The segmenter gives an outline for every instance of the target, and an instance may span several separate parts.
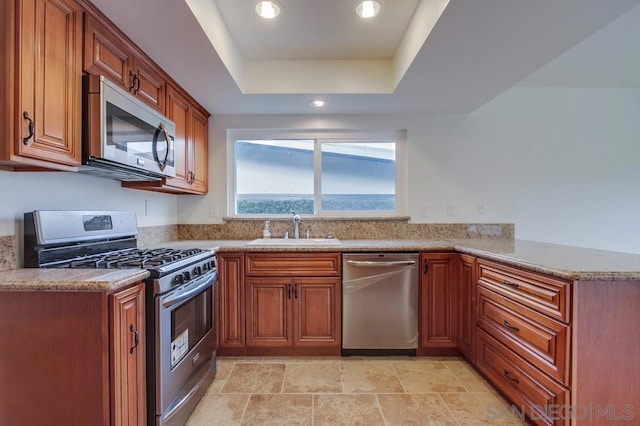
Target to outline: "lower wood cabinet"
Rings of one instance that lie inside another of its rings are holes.
[[[476,294],[477,270],[476,259],[472,256],[461,254],[459,257],[459,270],[458,287],[459,291],[458,300],[458,339],[458,347],[462,353],[471,363],[475,363],[475,350],[474,345],[476,326],[476,306],[475,302]]]
[[[3,292],[0,296],[0,322],[2,329],[2,349],[0,353],[0,425],[63,425],[67,426],[104,425],[146,425],[145,321],[144,284],[141,283],[114,293],[94,292],[58,292],[36,291]]]
[[[338,354],[341,346],[340,333],[340,277],[288,277],[274,278],[246,278],[247,347],[291,347],[328,348],[336,349]]]
[[[457,354],[458,310],[458,285],[457,280],[458,270],[458,253],[421,253],[421,260],[422,270],[420,286],[420,345],[418,355],[442,355]]]
[[[218,355],[245,355],[245,315],[244,254],[239,252],[217,252],[219,280],[217,288],[219,293],[216,298],[218,305],[216,312],[218,312]]]
[[[131,288],[112,294],[109,299],[110,323],[110,342],[111,378],[110,376],[111,396],[112,424],[119,425],[142,425],[146,423],[146,368],[145,351],[146,343],[144,289],[144,284],[140,284]]]
[[[570,394],[569,390],[536,369],[523,359],[508,349],[481,329],[479,329],[477,339],[477,367],[512,403],[514,408],[537,424],[553,425],[568,424],[570,405]]]
[[[218,322],[218,354],[223,355],[339,355],[341,348],[341,253],[244,252],[218,252],[219,279],[218,288],[219,311]]]

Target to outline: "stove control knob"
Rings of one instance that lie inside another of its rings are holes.
[[[182,273],[183,279],[183,281],[186,282],[191,280],[191,273],[187,271],[186,271]]]
[[[202,268],[200,266],[196,266],[195,268],[194,266],[193,273],[192,271],[194,277],[202,274]]]
[[[179,274],[175,276],[173,280],[175,286],[176,285],[180,285],[184,283],[184,279],[182,275],[180,274]]]

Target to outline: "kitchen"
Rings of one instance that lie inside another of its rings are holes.
[[[640,206],[635,185],[639,177],[637,112],[639,108],[637,81],[624,79],[637,68],[637,62],[619,64],[611,58],[602,59],[604,54],[615,54],[615,49],[605,49],[601,45],[621,47],[637,38],[638,7],[636,7],[543,69],[527,81],[509,88],[552,58],[536,64],[518,77],[509,75],[504,88],[486,96],[487,102],[467,112],[397,110],[386,114],[372,106],[347,113],[316,113],[292,114],[292,110],[249,110],[243,113],[208,98],[199,99],[211,112],[209,140],[209,193],[205,196],[178,196],[121,188],[118,181],[69,173],[0,172],[0,186],[3,197],[0,215],[0,239],[7,254],[1,260],[7,269],[17,266],[23,213],[38,209],[122,209],[136,212],[139,226],[153,238],[173,240],[180,225],[223,224],[227,203],[226,129],[274,128],[285,129],[407,129],[409,150],[408,215],[414,223],[514,223],[516,239],[549,242],[640,254],[637,236],[640,232],[637,216]],[[152,40],[127,19],[129,5],[112,2],[95,2],[144,49],[172,74],[195,96],[201,89],[190,82],[189,59],[182,57],[175,63],[153,56]],[[599,69],[592,63],[583,63],[587,58],[610,65],[612,75],[621,79],[619,83],[604,83],[589,79],[589,72]],[[200,34],[191,40],[175,37],[174,43],[184,43],[171,50],[173,55],[182,55],[209,44]],[[185,28],[198,25],[180,8],[172,19],[186,19]],[[637,48],[622,54],[619,59],[637,58]],[[213,69],[228,79],[226,72],[218,62]],[[577,68],[564,68],[572,59],[579,62]],[[447,204],[455,206],[454,216],[447,215]]]

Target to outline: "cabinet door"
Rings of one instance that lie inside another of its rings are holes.
[[[18,107],[15,112],[20,118],[14,152],[18,155],[33,159],[73,166],[81,165],[81,88],[82,66],[82,10],[74,0],[22,0],[18,9],[18,24],[21,31],[16,51],[19,58],[18,89]]]
[[[84,70],[90,73],[103,75],[111,81],[119,85],[142,101],[163,113],[165,101],[165,80],[158,69],[139,55],[138,50],[117,33],[115,29],[106,26],[90,15],[86,13],[84,38],[85,42],[84,61]]]
[[[460,270],[459,283],[458,314],[459,322],[458,347],[467,358],[474,363],[474,339],[476,323],[476,318],[475,311],[476,307],[475,300],[475,294],[477,277],[475,257],[464,255],[460,255]]]
[[[135,81],[131,91],[139,99],[161,112],[164,113],[165,95],[165,81],[155,67],[144,60],[140,58],[136,58],[134,62],[133,73],[135,76]]]
[[[325,277],[321,278],[308,278],[294,278],[293,286],[294,309],[293,313],[294,335],[294,345],[299,346],[320,346],[325,347],[332,346],[341,347],[341,307],[340,278]]]
[[[420,256],[423,269],[421,280],[421,348],[456,348],[457,318],[456,300],[457,296],[456,285],[456,253],[424,253]]]
[[[249,278],[245,280],[246,290],[246,340],[247,346],[293,346],[292,329],[292,281],[287,278]]]
[[[111,378],[112,424],[117,425],[142,425],[146,423],[146,394],[145,331],[144,284],[139,284],[133,287],[114,294],[110,296],[111,326],[111,354],[112,374]]]
[[[131,90],[134,86],[132,66],[132,58],[128,47],[126,43],[118,37],[110,30],[89,14],[85,14],[85,27],[84,38],[85,42],[84,63],[84,70],[90,73],[102,75],[111,81],[119,85],[126,90]]]
[[[188,145],[190,137],[191,128],[190,111],[190,105],[189,101],[171,86],[167,85],[167,117],[175,123],[176,127],[176,131],[174,143],[174,153],[175,177],[168,179],[167,183],[174,187],[183,188],[190,188],[189,182],[190,178],[189,171],[189,152]]]
[[[199,109],[192,107],[192,117],[191,138],[189,146],[190,170],[192,174],[191,179],[193,190],[204,194],[208,189],[208,118],[206,114],[202,113]]]
[[[226,253],[222,252],[218,254],[218,265],[219,279],[218,286],[219,296],[217,299],[219,302],[218,310],[219,314],[218,334],[219,338],[219,348],[241,347],[245,347],[245,334],[244,285],[243,281],[244,273],[243,269],[244,265],[244,257],[242,253]]]

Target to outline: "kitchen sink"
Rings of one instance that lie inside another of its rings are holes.
[[[262,246],[324,246],[322,245],[336,246],[343,245],[337,238],[302,238],[298,239],[290,238],[265,238],[252,240],[246,243],[247,245]]]

